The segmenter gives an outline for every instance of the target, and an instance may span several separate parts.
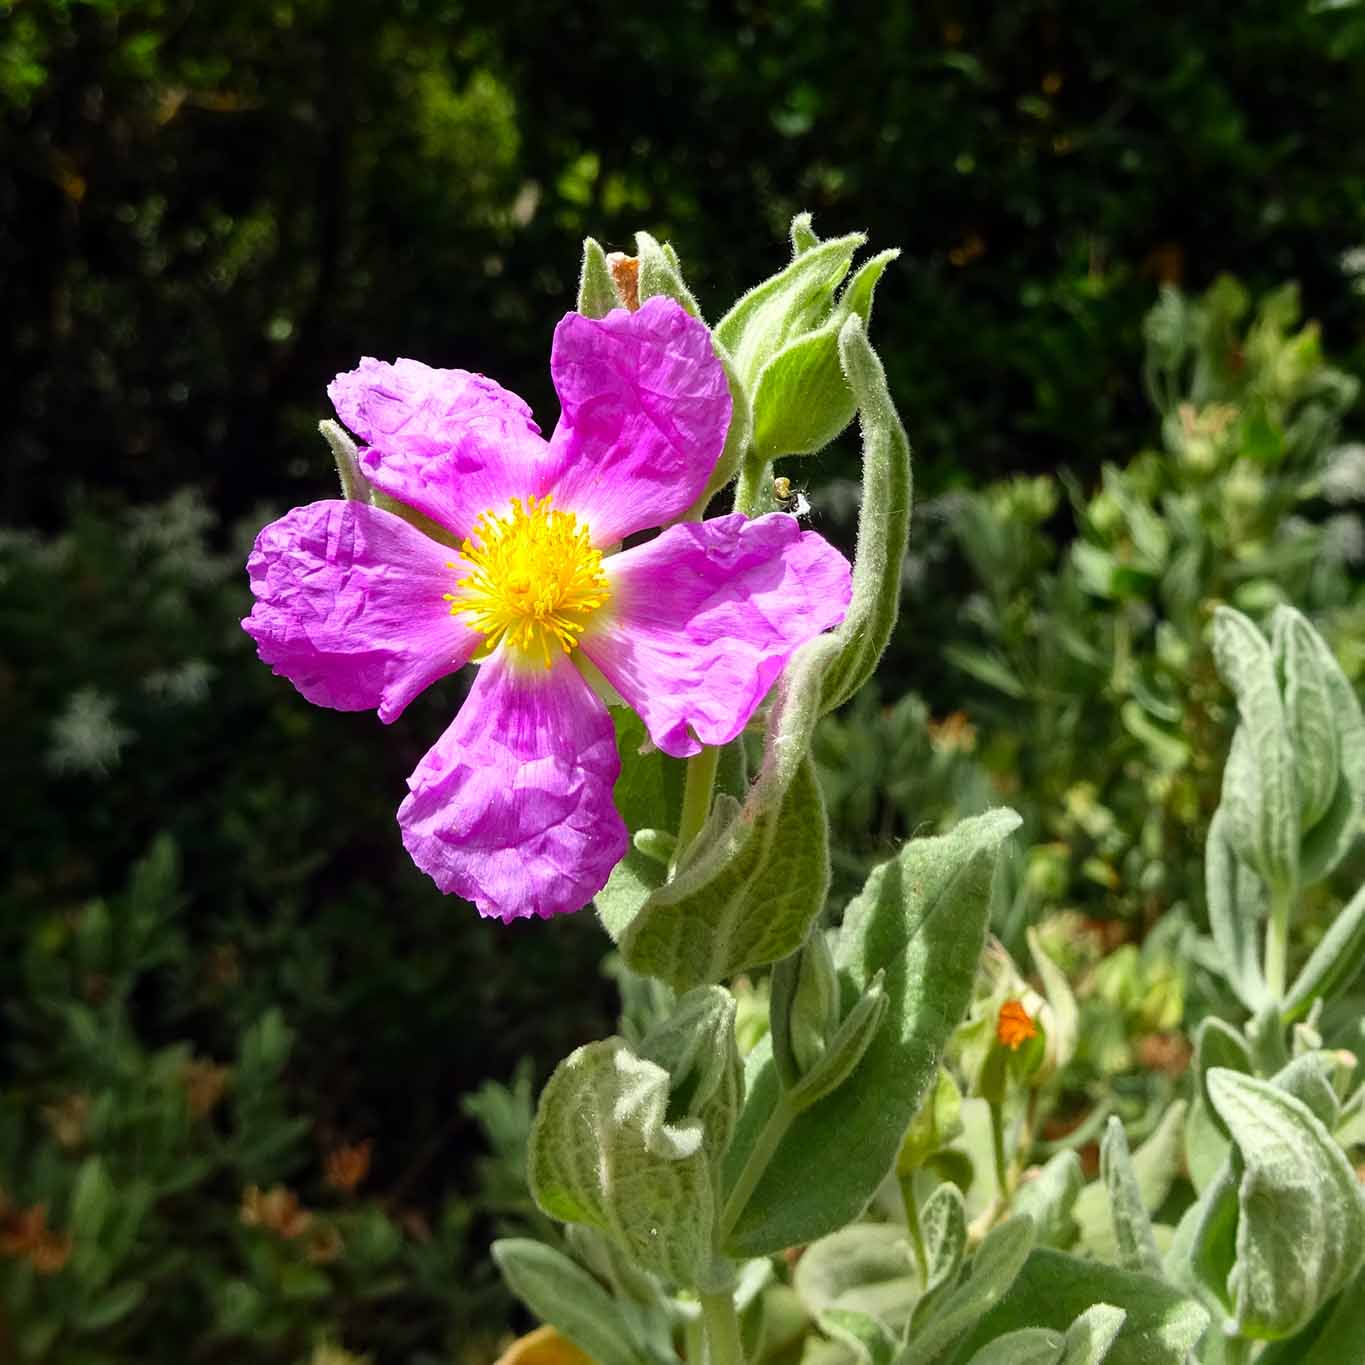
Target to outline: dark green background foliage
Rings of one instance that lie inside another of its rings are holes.
[[[570,1046],[607,1031],[612,993],[596,972],[603,941],[591,916],[503,928],[438,895],[403,856],[393,818],[405,777],[454,712],[462,682],[442,683],[394,727],[310,707],[260,665],[235,622],[249,605],[241,566],[254,529],[288,505],[331,493],[329,462],[316,432],[328,379],[366,353],[482,369],[525,395],[551,427],[548,337],[573,296],[582,236],[624,248],[641,227],[673,241],[708,319],[783,260],[790,214],[809,208],[821,233],[866,229],[872,246],[905,248],[883,281],[872,329],[915,451],[919,513],[908,602],[877,691],[829,722],[817,749],[832,808],[840,898],[897,839],[1007,796],[1025,810],[1030,841],[996,923],[1009,936],[1048,905],[1148,919],[1182,898],[1213,777],[1174,764],[1159,727],[1181,736],[1175,701],[1202,663],[1160,654],[1153,622],[1169,619],[1197,641],[1199,595],[1234,591],[1215,526],[1211,560],[1176,596],[1162,564],[1109,593],[1093,577],[1106,555],[1127,566],[1134,539],[1100,488],[1139,499],[1158,517],[1188,489],[1133,458],[1164,439],[1143,387],[1143,319],[1166,281],[1196,293],[1230,270],[1257,296],[1293,278],[1335,364],[1358,374],[1365,359],[1365,191],[1365,10],[1352,5],[1188,3],[1156,18],[1148,5],[806,3],[648,6],[341,0],[148,3],[0,0],[0,354],[7,404],[0,519],[0,820],[0,983],[7,1019],[0,1061],[0,1188],[99,1250],[48,1282],[0,1263],[18,1351],[61,1362],[179,1361],[196,1333],[205,1359],[302,1360],[324,1335],[387,1361],[444,1361],[500,1326],[505,1309],[480,1250],[495,1220],[528,1217],[511,1168],[479,1153],[517,1148],[527,1092],[460,1100],[529,1052],[537,1082]],[[283,1181],[324,1211],[323,1153],[362,1136],[376,1140],[370,1184],[335,1210],[346,1256],[319,1269],[237,1220],[244,1187]],[[848,544],[856,441],[789,472],[810,482],[821,529]],[[223,1107],[193,1120],[176,1080],[190,1055],[236,1068]],[[1326,522],[1306,478],[1329,454],[1324,440],[1273,475],[1278,507]],[[1358,638],[1362,598],[1343,575],[1302,605],[1333,612],[1337,642]],[[1046,624],[1063,618],[1101,651],[1066,663],[1067,710],[1042,680],[1068,647]],[[1014,473],[1065,468],[1070,490],[1007,485],[954,502],[941,496]],[[1110,779],[1141,797],[1123,839],[1104,826]],[[50,1117],[75,1095],[95,1105],[73,1143]],[[101,1179],[142,1223],[96,1218]],[[967,698],[978,730],[925,726]],[[1114,641],[1139,643],[1132,677],[1108,669]],[[1025,691],[993,687],[990,658],[1003,659]]]

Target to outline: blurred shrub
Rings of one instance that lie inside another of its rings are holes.
[[[0,1054],[0,1313],[19,1358],[74,1365],[131,1360],[181,1362],[190,1340],[214,1358],[293,1363],[327,1340],[401,1361],[447,1360],[456,1343],[487,1356],[506,1303],[480,1253],[494,1219],[525,1230],[530,1209],[507,1194],[530,1109],[531,1071],[509,1091],[478,1087],[487,1076],[509,1076],[522,1053],[549,1060],[601,1026],[607,992],[595,972],[600,942],[588,915],[521,936],[436,893],[406,861],[393,817],[406,770],[454,711],[449,690],[395,728],[310,708],[254,661],[237,619],[248,605],[240,549],[214,550],[214,517],[190,492],[132,512],[83,504],[60,537],[10,533],[0,541],[0,696],[8,719],[0,734],[0,811],[9,835],[0,854],[0,978],[8,1023]]]

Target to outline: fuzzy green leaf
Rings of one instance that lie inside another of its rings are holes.
[[[859,1066],[840,1088],[795,1118],[734,1225],[729,1249],[736,1254],[759,1255],[815,1240],[858,1216],[894,1163],[903,1136],[935,1076],[947,1040],[966,1009],[984,941],[993,875],[1001,846],[1020,820],[1014,812],[1002,808],[962,822],[947,836],[908,842],[896,858],[876,868],[846,912],[836,951],[845,1013],[852,1009],[881,970],[889,1007]],[[751,1054],[748,1068],[749,1096],[725,1167],[732,1186],[779,1099],[780,1089],[766,1042]]]
[[[1111,1116],[1101,1147],[1101,1179],[1108,1192],[1120,1263],[1128,1269],[1160,1274],[1161,1266],[1149,1216],[1133,1165],[1123,1125],[1117,1117]]]
[[[552,1326],[601,1365],[642,1365],[644,1356],[633,1341],[616,1302],[589,1274],[560,1252],[541,1242],[519,1238],[494,1241],[490,1252],[510,1290],[543,1322]]]
[[[682,1284],[697,1285],[710,1266],[715,1203],[703,1122],[691,1115],[669,1122],[671,1076],[662,1066],[636,1055],[622,1038],[611,1038],[578,1048],[557,1067],[542,1093],[531,1135],[528,1156],[529,1185],[539,1207],[552,1217],[597,1228],[628,1252],[642,1268]]]
[[[627,923],[603,914],[631,970],[662,979],[681,991],[786,957],[804,941],[814,920],[823,908],[829,881],[828,827],[822,797],[808,753],[822,671],[832,637],[824,636],[808,643],[792,658],[778,685],[770,717],[763,765],[742,806],[727,795],[717,796],[710,818],[682,860],[673,879],[652,892]]]
[[[1266,1081],[1216,1068],[1208,1076],[1209,1098],[1228,1127],[1241,1157],[1235,1262],[1226,1282],[1239,1334],[1268,1340],[1292,1335],[1308,1322],[1327,1299],[1344,1287],[1365,1262],[1365,1199],[1351,1166],[1324,1126],[1303,1103]]]
[[[1284,1002],[1282,1018],[1286,1024],[1306,1017],[1315,1002],[1320,999],[1329,1001],[1349,988],[1365,965],[1365,885],[1337,915],[1295,980]]]
[[[1186,1365],[1187,1355],[1199,1341],[1208,1326],[1208,1314],[1195,1300],[1160,1279],[1044,1248],[1034,1248],[1003,1300],[974,1327],[967,1339],[944,1360],[944,1365],[965,1365],[982,1345],[1008,1332],[1032,1325],[1068,1333],[1076,1319],[1104,1304],[1127,1314],[1102,1359],[1105,1365]],[[1100,1338],[1099,1322],[1092,1335]]]
[[[1240,720],[1225,769],[1220,808],[1226,815],[1228,837],[1240,857],[1258,872],[1267,885],[1291,894],[1298,884],[1299,818],[1295,774],[1295,757],[1271,647],[1249,618],[1228,607],[1218,607],[1213,621],[1213,650],[1220,675],[1236,696]]]
[[[1282,690],[1286,722],[1293,747],[1301,829],[1308,832],[1329,809],[1339,782],[1341,757],[1340,736],[1334,712],[1334,700],[1322,667],[1313,629],[1301,614],[1289,606],[1280,606],[1272,617],[1272,648]]]
[[[972,1356],[969,1365],[1060,1365],[1065,1348],[1065,1339],[1060,1333],[1044,1328],[1022,1328],[1006,1334],[985,1345]]]
[[[1205,875],[1207,905],[1212,933],[1223,975],[1246,1007],[1254,1013],[1270,999],[1261,964],[1257,926],[1266,916],[1267,906],[1264,884],[1236,853],[1228,834],[1229,818],[1221,808],[1212,816],[1206,844]]]
[[[921,1288],[913,1271],[904,1227],[885,1224],[855,1223],[813,1243],[804,1251],[793,1275],[793,1284],[809,1314],[817,1317],[829,1309],[842,1309],[871,1314],[897,1331],[907,1323]]]
[[[1016,1212],[1029,1214],[1038,1227],[1038,1243],[1064,1249],[1075,1241],[1077,1229],[1073,1211],[1085,1182],[1080,1157],[1073,1151],[1062,1151],[1054,1155],[1033,1178],[1022,1185],[1016,1194],[1013,1206]]]
[[[1336,1300],[1324,1307],[1310,1326],[1291,1340],[1270,1344],[1258,1358],[1257,1365],[1345,1365],[1349,1362],[1365,1361],[1365,1275],[1359,1275]]]
[[[1101,1302],[1088,1309],[1073,1321],[1065,1335],[1065,1349],[1060,1365],[1101,1365],[1122,1329],[1127,1316],[1125,1310]]]
[[[967,1277],[952,1291],[936,1303],[922,1305],[913,1316],[907,1344],[897,1365],[930,1365],[1000,1302],[1024,1266],[1037,1236],[1031,1218],[1017,1215],[996,1226],[986,1237],[972,1259]]]

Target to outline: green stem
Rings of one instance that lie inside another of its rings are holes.
[[[1225,1365],[1242,1365],[1250,1360],[1250,1355],[1252,1344],[1249,1340],[1236,1336],[1224,1337],[1222,1345],[1222,1358]]]
[[[998,1188],[998,1200],[1002,1208],[1008,1204],[1011,1194],[1005,1144],[1003,1103],[992,1101],[989,1105],[995,1174]]]
[[[1270,994],[1275,1001],[1283,1001],[1286,990],[1289,929],[1292,905],[1292,893],[1284,889],[1277,889],[1272,892],[1265,947],[1265,975]]]
[[[753,457],[752,452],[746,451],[740,462],[734,497],[733,510],[752,516],[766,485],[771,482],[770,463]]]
[[[740,1174],[726,1201],[720,1220],[720,1244],[724,1244],[742,1213],[782,1138],[795,1117],[795,1113],[782,1096],[777,1102],[759,1134]]]
[[[707,1365],[745,1365],[738,1319],[731,1292],[723,1292],[699,1295],[709,1348]]]
[[[918,1203],[914,1188],[915,1180],[915,1172],[911,1171],[899,1179],[910,1244],[920,1278],[922,1288],[928,1285],[928,1261]]]
[[[687,849],[697,836],[709,815],[713,791],[721,750],[719,746],[707,746],[687,760],[686,773],[677,843],[670,869],[670,877]]]

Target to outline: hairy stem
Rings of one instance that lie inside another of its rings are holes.
[[[732,510],[752,516],[767,483],[770,481],[770,464],[755,457],[747,450],[740,463]]]
[[[914,1188],[916,1174],[912,1171],[898,1179],[905,1213],[909,1241],[922,1288],[928,1286],[928,1261],[918,1203]]]
[[[768,1165],[772,1156],[795,1116],[784,1097],[779,1099],[760,1133],[738,1178],[726,1201],[720,1220],[720,1241],[722,1246],[729,1236]]]
[[[1277,889],[1271,892],[1270,910],[1266,932],[1265,955],[1265,977],[1272,998],[1279,1002],[1284,999],[1287,983],[1288,940],[1292,905],[1292,894],[1285,889]]]
[[[709,814],[721,749],[717,746],[707,746],[687,760],[682,809],[676,846],[670,868],[670,878],[681,859],[702,828]]]
[[[743,1365],[744,1360],[738,1320],[731,1292],[723,1292],[699,1295],[708,1343],[708,1365]]]
[[[1005,1144],[1004,1119],[1004,1107],[1002,1102],[992,1101],[989,1104],[994,1165],[1000,1208],[1006,1207],[1012,1195]]]

